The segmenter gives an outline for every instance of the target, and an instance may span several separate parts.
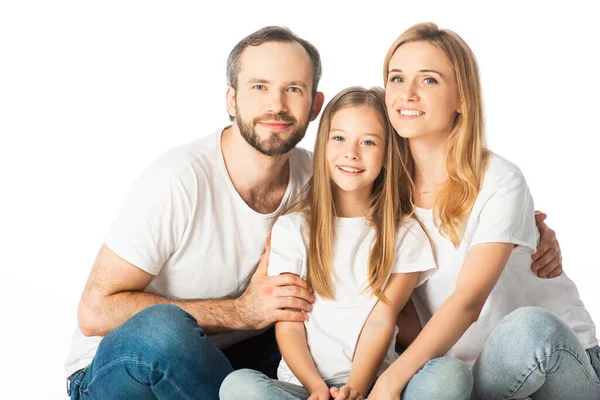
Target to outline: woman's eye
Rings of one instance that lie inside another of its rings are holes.
[[[430,78],[425,78],[424,82],[427,84],[434,84],[438,83],[436,79],[429,77]]]

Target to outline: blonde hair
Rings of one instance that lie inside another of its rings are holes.
[[[326,155],[326,150],[333,116],[342,109],[365,105],[377,112],[385,129],[385,153],[384,166],[374,182],[370,200],[370,206],[367,219],[376,231],[369,257],[368,266],[368,276],[369,288],[373,294],[384,301],[383,288],[390,274],[395,251],[396,232],[403,214],[399,212],[401,202],[398,184],[398,172],[401,167],[398,151],[398,136],[394,132],[386,113],[384,89],[378,87],[367,89],[360,87],[350,87],[337,94],[328,104],[322,114],[318,130],[313,157],[313,176],[304,188],[299,201],[288,212],[302,211],[307,223],[309,240],[307,278],[307,282],[321,297],[331,299],[336,298],[331,278],[335,276],[332,258],[332,250],[335,233],[334,229],[335,205],[333,199],[334,185],[330,177]],[[405,203],[411,204],[408,190],[405,194]]]
[[[453,31],[445,29],[441,30],[434,23],[422,23],[413,26],[400,35],[392,45],[385,58],[383,71],[385,84],[387,85],[390,60],[398,48],[406,43],[423,41],[432,44],[444,52],[453,68],[455,74],[461,106],[461,113],[456,113],[452,130],[449,136],[446,151],[446,166],[448,177],[436,197],[434,208],[434,216],[441,234],[458,247],[463,235],[465,217],[469,215],[482,186],[484,174],[487,166],[488,152],[485,138],[482,94],[477,61],[472,51],[463,39]],[[400,154],[409,176],[400,179],[400,184],[408,183],[414,192],[415,167],[409,146],[408,139],[400,138]]]

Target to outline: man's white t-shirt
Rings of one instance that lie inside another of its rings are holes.
[[[491,153],[482,188],[467,221],[463,239],[458,248],[440,234],[433,220],[432,210],[417,208],[416,215],[423,222],[432,241],[438,272],[414,292],[413,297],[422,325],[426,324],[434,313],[454,291],[459,273],[470,248],[478,244],[491,242],[512,243],[516,245],[496,285],[489,296],[482,310],[478,321],[474,323],[447,354],[465,361],[469,365],[473,364],[481,351],[488,337],[502,318],[518,308],[525,306],[538,306],[554,313],[563,319],[574,331],[584,348],[591,348],[598,344],[594,322],[580,299],[576,286],[564,272],[556,278],[542,279],[530,270],[531,254],[535,252],[539,236],[535,223],[533,201],[524,177],[518,167],[505,159]]]
[[[332,250],[333,267],[337,278],[333,278],[335,293],[335,300],[325,299],[317,295],[308,319],[305,323],[308,347],[320,375],[328,384],[346,383],[350,372],[356,345],[362,328],[378,299],[371,292],[368,285],[368,259],[375,233],[374,229],[369,225],[366,218],[335,218],[335,237]],[[273,227],[271,238],[271,249],[268,271],[268,275],[278,275],[284,273],[293,273],[306,280],[308,253],[308,231],[303,214],[293,213],[280,217]],[[391,273],[422,272],[418,284],[423,282],[436,270],[429,241],[417,221],[411,220],[400,228],[396,242],[396,251]],[[283,358],[278,369],[278,380],[301,385]],[[380,372],[381,374],[397,357],[392,340]]]
[[[121,210],[103,242],[121,258],[155,276],[146,292],[174,299],[215,299],[240,295],[244,291],[262,255],[268,233],[276,219],[295,199],[312,174],[312,155],[307,151],[296,147],[289,154],[290,174],[288,186],[279,208],[271,214],[260,214],[249,207],[236,191],[226,169],[221,149],[222,129],[215,133],[168,151],[155,161],[135,182],[127,195]],[[64,366],[67,376],[91,363],[102,337],[86,337],[77,328],[72,339],[71,352]],[[237,331],[208,336],[220,348],[224,348],[256,334],[258,331]]]

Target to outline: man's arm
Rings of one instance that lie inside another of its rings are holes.
[[[140,310],[156,304],[167,303],[177,305],[195,317],[199,324],[206,333],[213,333],[230,330],[257,329],[263,328],[278,320],[295,321],[303,321],[306,317],[300,310],[310,311],[313,299],[305,281],[296,276],[285,276],[267,277],[268,251],[261,258],[259,265],[246,291],[236,299],[202,300],[174,300],[143,292],[155,277],[121,258],[104,244],[98,254],[81,298],[78,311],[79,328],[85,336],[104,336],[120,325]]]

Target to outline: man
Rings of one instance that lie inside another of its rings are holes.
[[[284,28],[266,27],[246,37],[231,51],[227,65],[228,84],[226,102],[233,124],[213,134],[170,151],[159,158],[133,185],[99,252],[82,295],[78,312],[79,329],[75,332],[66,370],[72,398],[88,392],[93,398],[154,398],[217,399],[220,384],[227,374],[238,367],[258,369],[273,377],[280,358],[270,325],[277,320],[303,321],[314,297],[305,281],[290,275],[267,277],[268,251],[261,257],[269,231],[277,215],[290,204],[312,174],[310,152],[295,147],[305,134],[308,123],[318,117],[325,97],[316,90],[322,71],[319,53],[312,45]],[[553,234],[548,228],[544,246],[554,248],[545,257],[558,253]]]

